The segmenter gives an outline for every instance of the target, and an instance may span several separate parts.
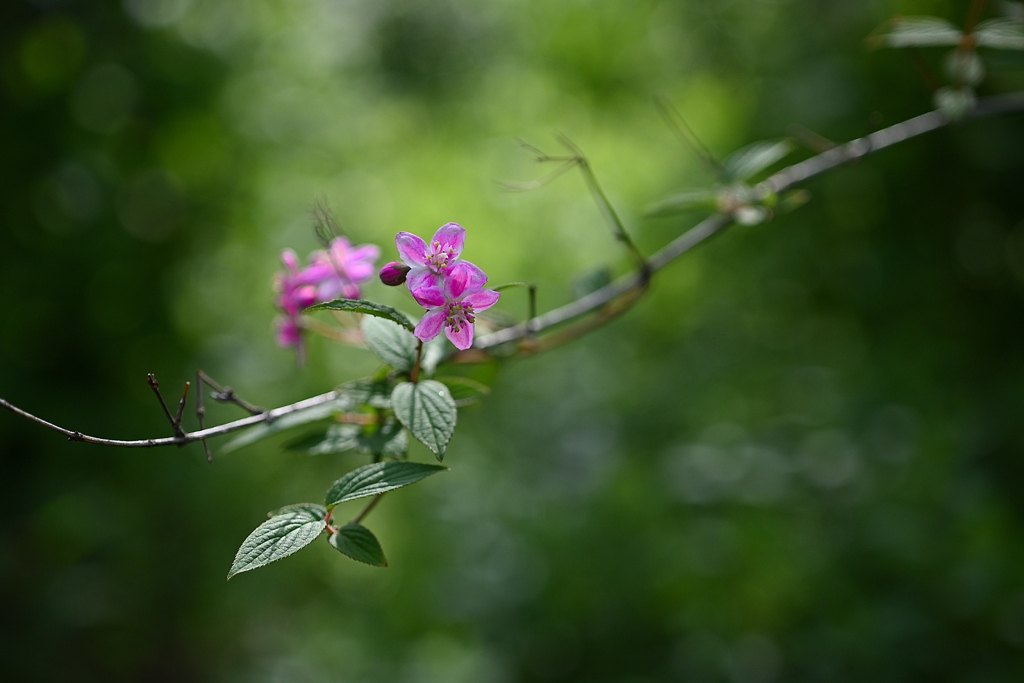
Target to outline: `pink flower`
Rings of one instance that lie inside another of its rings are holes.
[[[327,249],[313,252],[310,256],[310,264],[303,269],[296,253],[289,249],[282,251],[281,260],[287,271],[274,275],[275,305],[286,314],[277,319],[277,341],[280,346],[302,351],[302,328],[298,318],[302,310],[316,303],[328,301],[339,297],[356,298],[360,296],[359,284],[372,278],[375,271],[374,261],[380,256],[379,247],[369,244],[353,247],[344,237],[337,237],[331,241]]]
[[[309,268],[324,268],[325,276],[317,289],[317,300],[322,302],[341,297],[356,300],[360,295],[358,284],[372,279],[375,272],[374,262],[380,257],[380,250],[376,245],[368,244],[353,247],[345,237],[338,237],[332,240],[327,250],[314,252],[311,258],[313,263]]]
[[[436,337],[443,327],[446,336],[459,350],[469,349],[473,344],[475,313],[490,308],[498,301],[500,294],[496,291],[483,288],[487,281],[487,276],[475,265],[463,261],[449,268],[440,286],[425,283],[412,293],[415,299],[428,310],[416,326],[414,334],[420,341],[427,342]]]
[[[417,297],[417,292],[428,289],[440,291],[446,278],[455,266],[459,263],[465,240],[465,230],[458,223],[448,223],[437,230],[429,245],[417,236],[407,232],[399,232],[396,237],[396,245],[401,259],[410,269],[406,278],[406,283],[414,298],[422,305],[427,305]]]

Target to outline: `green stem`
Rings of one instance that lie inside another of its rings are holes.
[[[415,384],[418,382],[419,374],[421,366],[423,343],[424,342],[420,341],[418,343],[416,360],[413,368],[410,374],[410,381]]]

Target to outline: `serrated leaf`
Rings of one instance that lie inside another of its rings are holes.
[[[396,416],[412,435],[429,448],[441,460],[456,425],[457,415],[456,406],[447,387],[436,380],[423,380],[416,384],[406,382],[397,385],[392,394],[392,405]]]
[[[883,46],[893,48],[939,46],[954,46],[959,44],[963,37],[962,32],[953,24],[940,18],[927,16],[896,17],[890,22],[891,30],[874,37],[874,41]]]
[[[341,424],[331,425],[326,431],[310,434],[290,443],[286,447],[290,450],[304,451],[312,455],[323,455],[343,452],[349,450],[356,450],[377,455],[399,455],[406,452],[408,443],[405,431],[399,423],[392,418],[387,418],[383,425],[378,428],[371,428],[356,424]]]
[[[268,513],[268,518],[270,518],[292,512],[302,512],[308,514],[312,518],[316,518],[325,519],[328,510],[319,504],[307,503],[300,503],[288,505]]]
[[[791,141],[785,140],[756,142],[741,149],[729,156],[723,164],[724,170],[729,179],[733,181],[745,181],[760,172],[784,158],[794,149]]]
[[[219,452],[226,454],[285,430],[318,421],[327,419],[339,412],[345,412],[355,407],[359,404],[350,396],[343,394],[334,400],[315,406],[284,415],[270,422],[264,422],[244,432],[221,447]]]
[[[391,307],[373,302],[363,300],[345,299],[337,299],[329,302],[322,303],[306,308],[303,312],[308,313],[323,310],[329,310],[355,312],[389,320],[401,325],[411,332],[414,328],[408,317]]]
[[[435,379],[447,386],[456,406],[460,407],[474,403],[490,393],[490,388],[476,381],[466,377],[456,376],[435,377]]]
[[[350,472],[335,482],[327,492],[325,505],[329,508],[350,500],[381,494],[416,482],[428,476],[447,469],[442,466],[410,462],[385,462],[366,465]]]
[[[408,329],[387,319],[366,316],[361,323],[361,328],[366,346],[385,363],[401,371],[407,372],[411,370],[415,363],[417,353],[418,341]]]
[[[243,542],[236,555],[227,577],[229,579],[237,574],[266,565],[296,552],[316,539],[326,526],[324,515],[315,514],[321,507],[313,504],[301,504],[284,508],[284,512],[275,515],[255,529]]]
[[[353,559],[377,567],[387,567],[387,562],[379,542],[371,531],[361,525],[353,523],[349,523],[339,529],[337,533],[332,535],[329,540],[330,544],[340,552]]]
[[[386,379],[386,375],[381,378],[365,378],[348,382],[337,387],[336,390],[350,398],[353,404],[353,409],[363,405],[367,405],[374,408],[390,408],[390,394],[392,386]]]
[[[649,205],[645,210],[646,216],[661,216],[694,209],[717,209],[718,193],[712,190],[698,189],[679,193]]]
[[[987,20],[979,23],[973,33],[978,46],[1001,49],[1024,50],[1024,22],[1016,18],[998,18]]]

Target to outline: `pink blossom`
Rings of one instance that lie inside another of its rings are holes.
[[[380,257],[380,248],[369,243],[354,248],[345,237],[335,237],[327,248],[313,253],[311,268],[321,267],[326,275],[317,288],[317,301],[328,301],[338,298],[356,299],[360,297],[360,290],[357,284],[371,280],[375,272],[374,262]]]
[[[286,269],[284,273],[276,273],[274,279],[275,305],[287,315],[279,317],[276,323],[278,344],[283,347],[297,349],[301,354],[302,346],[301,326],[298,317],[302,310],[316,303],[328,301],[341,297],[348,298],[358,298],[360,294],[359,284],[371,279],[375,271],[374,263],[381,253],[377,246],[369,244],[352,247],[348,240],[342,237],[337,237],[331,241],[326,250],[319,250],[310,254],[310,264],[303,269],[296,253],[289,249],[282,251],[281,260]]]
[[[439,287],[425,282],[413,294],[417,301],[428,310],[416,326],[414,334],[420,341],[427,342],[436,337],[443,328],[446,336],[459,350],[469,349],[473,344],[475,313],[492,307],[501,295],[496,291],[483,288],[487,281],[487,275],[473,264],[463,261],[448,269]]]
[[[429,245],[417,236],[407,232],[399,232],[396,237],[396,245],[401,259],[410,269],[406,278],[406,283],[414,298],[422,305],[427,306],[418,296],[418,292],[430,290],[441,291],[445,280],[454,267],[459,263],[465,240],[465,229],[457,223],[447,223],[436,231]]]

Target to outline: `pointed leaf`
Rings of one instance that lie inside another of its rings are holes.
[[[411,370],[415,363],[417,353],[418,341],[409,331],[402,326],[388,319],[366,316],[360,324],[366,346],[385,363],[398,370],[407,372]]]
[[[460,407],[474,403],[490,393],[490,388],[470,378],[458,376],[445,376],[435,378],[446,386],[447,386],[454,401],[456,406]]]
[[[393,409],[397,418],[415,437],[434,452],[438,459],[442,459],[447,445],[454,431],[457,418],[456,406],[447,387],[443,384],[434,380],[423,380],[416,384],[405,382],[397,385],[392,394]]]
[[[326,495],[326,507],[332,508],[343,502],[380,494],[414,483],[428,476],[447,469],[442,466],[411,462],[384,462],[366,465],[350,472],[335,482]]]
[[[358,405],[352,397],[343,394],[337,398],[331,401],[287,414],[272,421],[260,424],[244,432],[221,447],[220,452],[226,454],[256,442],[284,430],[318,421],[327,419],[339,412],[345,412],[351,410]]]
[[[361,525],[353,523],[349,523],[339,529],[337,534],[332,534],[328,542],[340,552],[355,560],[377,567],[386,567],[387,563],[382,548],[373,533]]]
[[[760,172],[784,158],[793,150],[793,145],[788,139],[773,141],[765,141],[754,143],[732,154],[724,163],[724,170],[731,181],[745,181]]]
[[[308,435],[289,443],[286,447],[290,450],[304,451],[312,455],[323,455],[353,450],[379,455],[400,455],[407,451],[408,440],[404,428],[394,419],[389,417],[381,427],[373,429],[356,424],[340,424],[332,425],[325,431]]]
[[[694,209],[709,209],[713,210],[717,208],[718,194],[712,190],[698,189],[683,192],[651,204],[645,210],[645,216],[663,216]]]
[[[980,22],[975,29],[974,35],[978,46],[1002,49],[1024,50],[1024,22],[1016,18],[997,18]]]
[[[927,16],[895,17],[890,23],[890,28],[887,32],[873,37],[872,41],[880,46],[896,48],[911,47],[944,46],[954,46],[959,44],[963,37],[962,32],[953,24],[940,18]]]
[[[330,310],[355,312],[390,320],[406,328],[411,332],[414,328],[407,316],[393,308],[385,305],[363,300],[345,299],[337,299],[332,301],[318,304],[305,309],[303,312],[307,313],[324,310]]]
[[[228,574],[228,579],[237,574],[260,567],[292,554],[309,544],[326,528],[325,516],[317,514],[322,508],[313,504],[305,505],[289,506],[258,527],[245,539],[238,551]]]

